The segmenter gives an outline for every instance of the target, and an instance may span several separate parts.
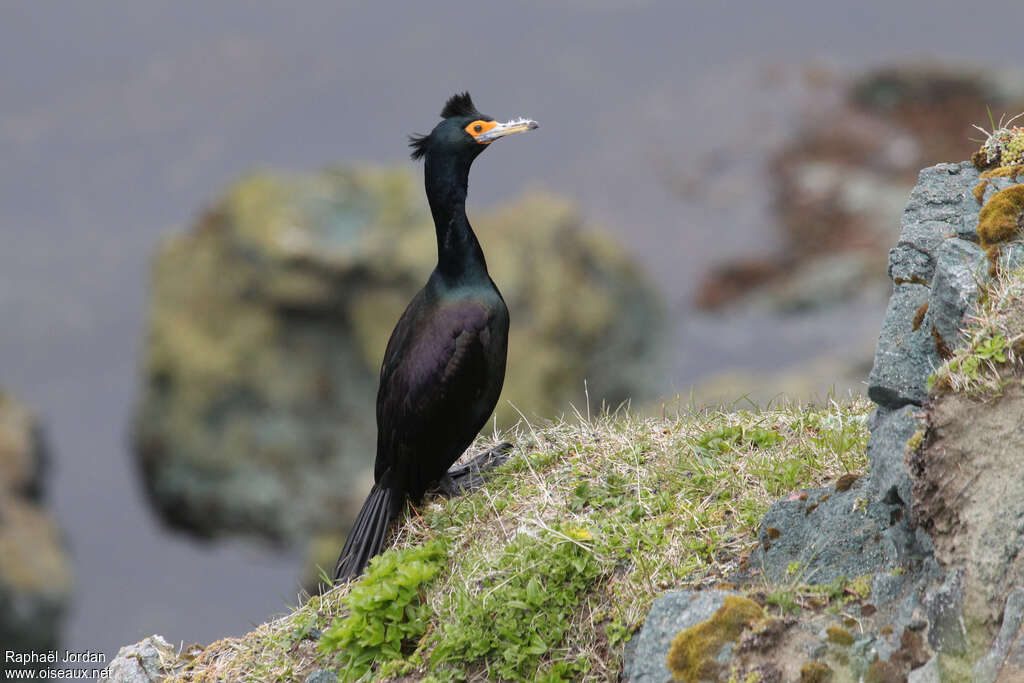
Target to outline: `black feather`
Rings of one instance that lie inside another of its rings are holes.
[[[456,93],[456,94],[449,98],[440,114],[441,118],[447,118],[464,116],[478,118],[479,114],[468,92]]]
[[[409,136],[409,145],[413,150],[410,155],[413,160],[417,160],[422,158],[425,156],[429,135],[421,135],[415,134]]]

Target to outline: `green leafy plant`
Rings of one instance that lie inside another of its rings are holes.
[[[722,426],[703,433],[697,440],[697,446],[712,454],[721,454],[733,449],[744,446],[753,446],[759,448],[769,448],[781,442],[783,437],[776,431],[758,427],[753,427],[746,429],[740,426]]]
[[[410,644],[421,638],[426,631],[430,610],[422,601],[422,591],[439,571],[446,556],[444,545],[438,541],[429,544],[404,550],[389,550],[371,560],[367,573],[351,590],[344,601],[349,613],[347,617],[338,619],[322,634],[319,645],[321,652],[335,656],[347,676],[357,678],[368,672],[373,664],[399,659]]]
[[[975,345],[975,353],[977,357],[983,360],[994,360],[1001,363],[1006,362],[1006,356],[1005,352],[1008,347],[1005,337],[999,333],[981,340]]]
[[[446,623],[432,656],[432,664],[442,666],[447,662],[469,663],[487,659],[493,674],[506,679],[524,680],[533,679],[541,657],[552,652],[564,638],[570,626],[569,617],[600,572],[600,566],[593,553],[591,533],[584,529],[564,528],[543,531],[539,537],[522,534],[515,538],[495,560],[486,580],[477,586],[459,587],[452,596],[454,622]]]

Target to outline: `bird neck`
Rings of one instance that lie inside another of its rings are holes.
[[[450,158],[432,159],[428,156],[425,165],[425,180],[426,192],[435,224],[438,249],[438,272],[448,280],[458,282],[489,278],[483,252],[465,213],[465,207],[468,185],[469,164]]]

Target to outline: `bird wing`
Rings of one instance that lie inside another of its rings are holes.
[[[494,407],[503,379],[505,348],[492,348],[491,329],[495,311],[479,301],[463,300],[410,308],[399,323],[385,353],[377,404],[378,444],[375,474],[378,480],[391,468],[393,476],[407,477],[406,490],[415,495],[441,476],[473,439]],[[502,376],[495,382],[487,374],[492,365],[490,356],[500,352]],[[455,452],[438,452],[439,447]]]

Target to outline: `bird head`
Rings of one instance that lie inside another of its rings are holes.
[[[446,103],[440,115],[442,119],[429,135],[410,135],[411,158],[418,159],[441,153],[450,154],[470,162],[493,141],[511,134],[529,131],[538,127],[537,121],[521,118],[501,123],[477,110],[468,92],[454,94]]]

